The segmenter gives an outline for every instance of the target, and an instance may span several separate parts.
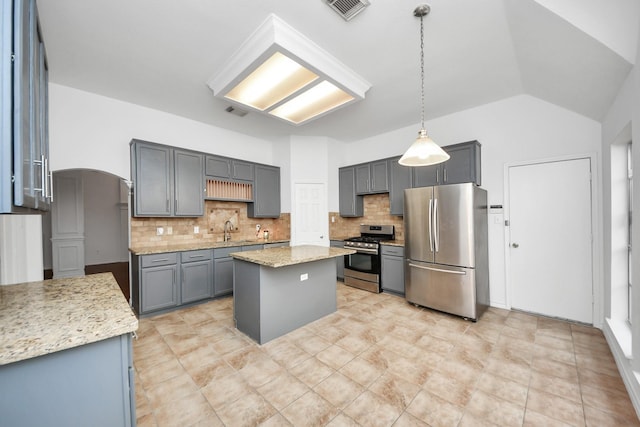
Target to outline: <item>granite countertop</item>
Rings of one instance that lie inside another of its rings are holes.
[[[135,255],[145,255],[172,252],[178,252],[194,250],[209,249],[233,247],[277,243],[289,242],[289,239],[270,239],[265,241],[264,239],[258,239],[254,240],[231,241],[223,242],[205,241],[198,243],[166,244],[159,244],[149,247],[135,247],[129,248],[130,252]]]
[[[138,327],[138,321],[111,273],[102,273],[81,277],[50,280],[5,286],[0,286],[0,365],[7,364],[99,341],[135,331]]]
[[[230,254],[233,258],[250,262],[265,266],[277,268],[314,261],[338,257],[355,253],[355,250],[332,247],[317,246],[309,245],[300,245],[302,246],[272,248],[252,251],[240,252],[235,252]]]
[[[383,245],[394,246],[403,247],[406,245],[405,244],[404,240],[395,239],[397,240],[393,240],[381,241],[380,244]]]

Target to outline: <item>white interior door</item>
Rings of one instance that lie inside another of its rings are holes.
[[[509,261],[511,306],[516,309],[593,324],[592,220],[591,213],[591,162],[589,158],[508,167],[509,201]]]
[[[291,246],[302,245],[310,245],[329,246],[327,206],[325,184],[321,183],[294,183],[294,193],[292,238]]]

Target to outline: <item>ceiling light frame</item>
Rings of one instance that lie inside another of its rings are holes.
[[[347,66],[274,14],[270,14],[263,22],[239,48],[222,67],[219,72],[208,79],[207,84],[211,89],[216,97],[249,110],[267,114],[281,121],[298,126],[364,99],[366,92],[370,89],[371,84]],[[250,105],[227,98],[226,95],[263,63],[273,56],[277,51],[319,76],[319,77],[302,88],[265,109],[261,110]],[[352,99],[340,105],[297,123],[275,116],[269,113],[308,90],[324,82],[329,82],[349,95]]]

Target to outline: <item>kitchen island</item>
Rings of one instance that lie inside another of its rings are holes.
[[[336,311],[337,307],[336,294],[336,265],[335,258],[354,253],[354,250],[332,247],[305,245],[301,246],[274,248],[261,250],[230,253],[234,260],[234,317],[237,329],[249,336],[261,345],[267,342]]]
[[[0,420],[0,424],[11,426],[60,425],[123,426],[135,425],[135,407],[131,343],[131,335],[138,327],[138,322],[111,273],[104,273],[75,278],[49,280],[0,287]]]

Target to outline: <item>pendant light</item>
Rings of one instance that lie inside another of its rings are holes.
[[[418,134],[418,137],[400,159],[399,164],[406,166],[424,166],[437,164],[448,160],[451,157],[429,137],[425,128],[424,109],[425,111],[424,78],[424,30],[423,19],[430,11],[430,6],[426,3],[415,8],[413,15],[420,18],[420,32],[421,42],[420,46],[421,52],[421,101],[422,105],[421,114],[421,129]]]

